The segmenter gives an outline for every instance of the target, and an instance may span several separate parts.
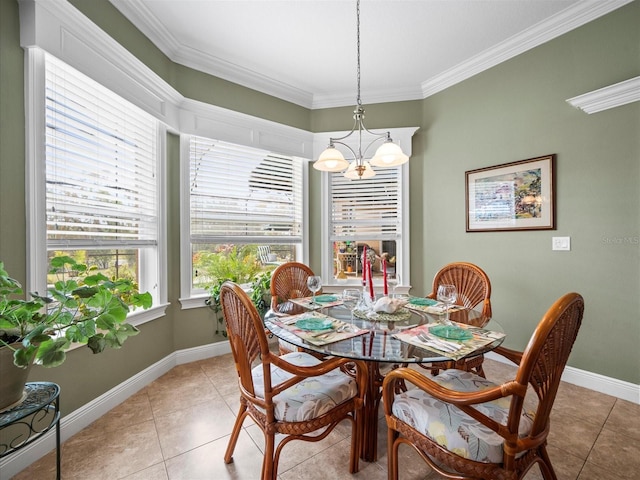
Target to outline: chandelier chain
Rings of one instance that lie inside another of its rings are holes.
[[[360,0],[357,0],[357,6],[356,11],[357,15],[357,105],[361,107],[360,80],[361,76],[360,69]]]

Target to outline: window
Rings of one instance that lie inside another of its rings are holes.
[[[189,237],[191,266],[189,296],[200,294],[215,281],[228,278],[240,283],[248,282],[258,273],[271,270],[280,263],[302,259],[303,219],[303,182],[305,162],[301,159],[232,143],[195,136],[183,136],[184,144],[188,146]]]
[[[148,291],[154,296],[154,306],[163,301],[159,286],[160,219],[162,163],[158,121],[96,82],[50,55],[35,54],[44,62],[44,97],[31,102],[42,107],[45,115],[38,115],[44,122],[43,161],[36,154],[34,171],[38,171],[38,165],[44,165],[44,175],[29,175],[36,208],[33,212],[34,237],[32,250],[38,255],[38,245],[46,245],[47,259],[40,257],[36,263],[49,265],[51,257],[64,254],[95,267],[105,274],[129,277],[138,282],[141,291]],[[42,292],[48,283],[42,264],[33,267],[38,274],[32,281]],[[46,223],[46,229],[37,223],[40,218]],[[35,68],[36,77],[42,69]]]
[[[329,238],[331,266],[330,275],[344,283],[360,283],[362,274],[362,256],[365,246],[371,261],[373,282],[381,285],[384,271],[393,283],[400,274],[398,267],[403,249],[402,244],[403,207],[402,196],[401,168],[376,169],[376,176],[368,179],[349,180],[340,173],[328,173],[329,205]]]

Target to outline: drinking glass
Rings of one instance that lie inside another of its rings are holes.
[[[313,296],[311,304],[314,305],[318,305],[315,301],[316,292],[320,290],[322,286],[322,281],[320,276],[309,276],[307,280],[307,286],[311,292],[312,292]]]
[[[399,274],[395,273],[396,274],[387,274],[387,282],[391,287],[391,296],[392,298],[396,298],[396,290],[398,286],[400,283],[400,278]]]
[[[354,318],[354,310],[359,303],[361,299],[361,291],[358,289],[344,289],[342,296],[343,305],[350,310],[351,314],[351,321],[353,324]]]
[[[455,285],[449,284],[439,284],[437,292],[437,300],[445,304],[445,324],[451,325],[449,318],[449,305],[454,304],[457,298],[457,290]]]

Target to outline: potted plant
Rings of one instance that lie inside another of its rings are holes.
[[[110,278],[99,272],[96,267],[88,267],[67,256],[53,257],[51,274],[57,279],[48,290],[47,295],[31,294],[31,299],[24,299],[21,285],[6,272],[4,265],[0,260],[0,355],[0,372],[2,376],[2,389],[0,393],[0,409],[20,399],[29,369],[33,363],[48,367],[60,366],[66,360],[66,351],[75,344],[85,344],[95,353],[100,353],[106,348],[120,348],[128,337],[135,335],[140,331],[125,321],[131,307],[149,308],[153,302],[150,293],[139,293],[137,284],[130,279]],[[7,375],[20,372],[25,380],[9,381]],[[5,392],[3,388],[11,383],[19,391],[11,393]]]
[[[241,285],[250,295],[253,303],[262,317],[270,305],[270,288],[271,270],[265,270],[254,252],[255,247],[247,246],[223,245],[214,252],[201,254],[201,268],[208,276],[214,280],[208,287],[209,297],[205,302],[216,314],[218,325],[216,329],[216,334],[226,335],[223,316],[219,315],[221,308],[219,301],[220,289],[225,280],[230,280]]]
[[[271,271],[265,271],[256,275],[250,283],[243,285],[249,294],[252,301],[261,317],[264,317],[270,305],[270,291]],[[226,337],[227,333],[224,324],[224,318],[218,313],[221,311],[220,298],[220,290],[222,285],[227,279],[221,279],[209,287],[209,297],[205,302],[216,314],[219,327],[216,330],[216,334],[220,334]]]

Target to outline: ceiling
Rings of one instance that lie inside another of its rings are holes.
[[[357,79],[356,0],[109,0],[117,8],[165,54],[175,62],[309,108],[321,108],[356,104]],[[363,104],[422,99],[599,17],[629,2],[623,0],[361,0],[360,11],[361,98]]]

